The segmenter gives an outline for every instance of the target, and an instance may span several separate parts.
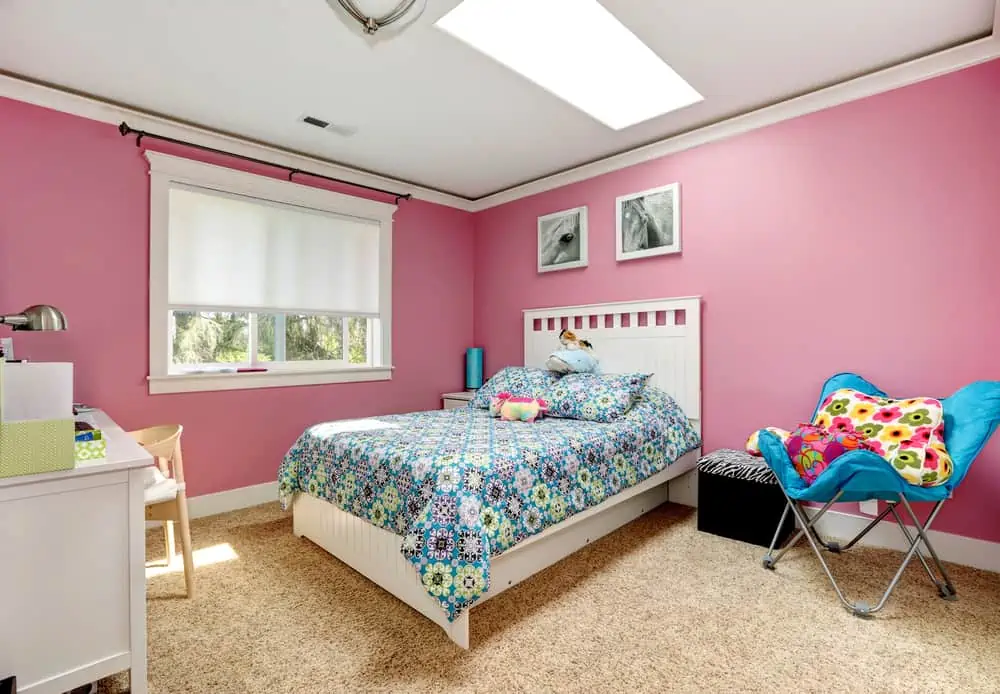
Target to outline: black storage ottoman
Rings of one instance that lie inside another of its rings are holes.
[[[697,522],[698,530],[765,547],[770,545],[786,504],[786,499],[773,473],[762,458],[754,457],[743,451],[721,448],[701,458],[698,463],[698,501]],[[782,526],[777,546],[781,546],[795,529],[793,514],[788,513]]]

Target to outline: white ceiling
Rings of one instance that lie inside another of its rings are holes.
[[[425,15],[399,37],[371,46],[339,19],[324,0],[0,0],[0,70],[473,199],[990,33],[996,0],[600,0],[704,96],[704,102],[616,133],[433,27],[433,22],[459,3],[455,0],[428,0]],[[351,138],[340,136],[297,122],[304,113],[359,129]],[[361,7],[384,8],[388,0],[355,0]]]

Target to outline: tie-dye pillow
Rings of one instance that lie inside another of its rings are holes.
[[[913,398],[902,400],[875,397],[850,389],[840,389],[829,395],[821,404],[813,420],[813,424],[835,433],[855,433],[865,440],[866,446],[886,459],[908,483],[923,486],[937,486],[948,480],[953,473],[953,464],[945,446],[943,406],[939,400],[932,398]]]
[[[808,485],[812,485],[820,474],[827,469],[832,462],[841,455],[850,451],[869,448],[864,439],[855,433],[849,432],[832,432],[818,426],[801,423],[798,428],[790,433],[785,443],[790,458],[797,473]]]

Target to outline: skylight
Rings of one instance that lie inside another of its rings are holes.
[[[701,101],[703,97],[596,0],[466,0],[439,20],[436,26],[511,69],[613,129],[619,130]]]

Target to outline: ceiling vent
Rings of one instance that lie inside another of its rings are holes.
[[[299,120],[303,123],[345,137],[353,136],[357,131],[357,127],[335,124],[325,120],[309,115],[302,115]]]

